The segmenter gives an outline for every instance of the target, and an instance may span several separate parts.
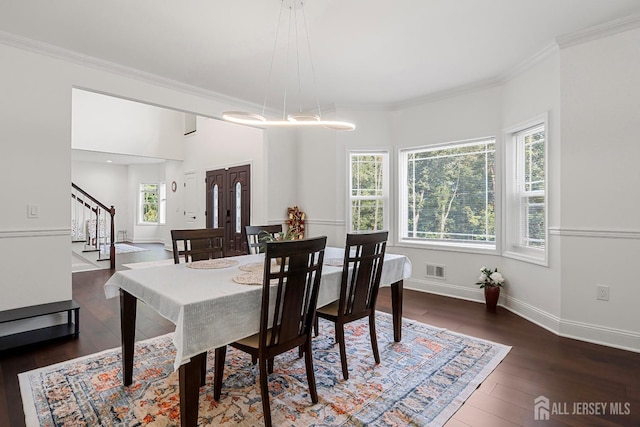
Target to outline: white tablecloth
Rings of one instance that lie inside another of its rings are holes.
[[[178,368],[192,357],[210,349],[222,346],[259,332],[262,286],[237,284],[232,279],[242,273],[240,266],[264,260],[264,254],[233,257],[239,262],[237,266],[219,269],[194,269],[182,264],[136,269],[116,272],[104,286],[106,298],[118,297],[121,289],[147,304],[176,325],[173,341],[177,350],[174,368]],[[411,276],[411,263],[406,256],[386,253],[380,286],[387,286]],[[339,299],[339,289],[342,268],[324,265],[317,306],[322,306]],[[343,258],[344,249],[327,247],[325,251],[325,259]]]

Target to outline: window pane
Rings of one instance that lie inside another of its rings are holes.
[[[354,155],[352,158],[352,196],[377,196],[379,197],[383,195],[382,156],[378,155]]]
[[[524,174],[525,191],[535,191],[544,190],[544,131],[539,131],[526,135],[524,139],[524,153],[525,157]]]
[[[526,224],[527,228],[525,238],[525,245],[527,246],[539,248],[544,248],[545,244],[545,206],[544,197],[529,197],[527,204],[527,220]]]
[[[140,187],[141,195],[140,193],[141,202],[140,206],[141,210],[141,221],[145,223],[158,223],[159,219],[159,191],[158,184],[141,184]]]
[[[383,229],[383,214],[383,204],[381,200],[352,200],[352,225],[353,231],[371,231]]]
[[[216,183],[213,188],[213,207],[212,211],[213,213],[213,228],[219,228],[219,222],[218,209],[219,209],[218,202],[219,204],[218,197],[218,186]]]
[[[350,231],[381,230],[389,226],[385,222],[385,212],[387,208],[387,189],[387,152],[370,152],[368,153],[350,153],[350,173],[349,204],[351,208],[350,221]]]
[[[237,182],[235,186],[236,211],[235,228],[235,233],[241,233],[241,228],[242,224],[241,217],[242,208],[241,203],[241,183]]]
[[[403,231],[403,237],[425,239],[464,241],[495,242],[495,154],[494,139],[469,143],[452,144],[442,147],[409,151],[405,153],[406,187],[405,208],[406,216],[406,227]]]

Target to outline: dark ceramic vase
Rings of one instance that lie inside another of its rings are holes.
[[[486,306],[487,311],[492,312],[496,312],[497,304],[499,299],[500,293],[500,286],[485,286],[484,289],[485,298]]]

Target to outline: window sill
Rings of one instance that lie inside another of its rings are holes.
[[[534,256],[514,251],[503,251],[502,256],[520,261],[547,267],[549,266],[548,261],[545,253],[541,256]]]
[[[408,240],[399,240],[396,244],[397,247],[412,248],[431,250],[458,252],[484,254],[494,255],[498,254],[498,250],[494,245],[482,244],[465,244],[463,243],[455,244],[432,242],[428,242]]]

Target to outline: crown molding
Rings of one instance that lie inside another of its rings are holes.
[[[8,46],[46,56],[56,59],[100,70],[152,84],[209,99],[214,101],[248,109],[262,109],[261,105],[246,101],[216,92],[144,71],[73,51],[49,44],[2,31],[0,31],[0,43]]]
[[[503,84],[513,79],[560,50],[557,42],[553,42],[548,45],[539,51],[500,75],[498,78]]]
[[[557,37],[556,41],[561,49],[580,44],[593,40],[612,35],[638,28],[640,28],[640,15],[632,15],[627,17],[626,17],[590,27],[565,35]]]
[[[426,95],[391,104],[389,110],[394,111],[419,106],[427,103],[450,98],[463,94],[493,88],[502,84],[504,82],[498,77],[492,77],[490,78],[440,91]]]

